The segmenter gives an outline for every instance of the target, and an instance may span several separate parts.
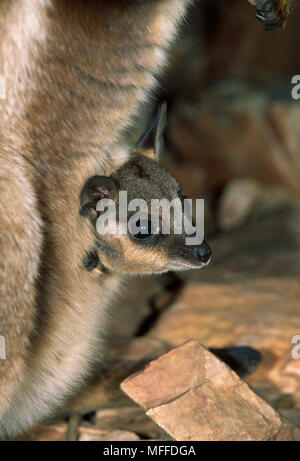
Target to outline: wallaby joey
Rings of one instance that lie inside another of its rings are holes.
[[[159,108],[158,113],[148,130],[138,143],[131,159],[109,177],[101,176],[94,176],[88,180],[81,194],[81,215],[87,217],[95,232],[95,241],[93,246],[89,248],[83,261],[84,266],[91,271],[97,268],[100,277],[121,274],[147,274],[201,268],[209,262],[211,251],[206,242],[202,242],[198,245],[186,245],[187,236],[182,225],[182,234],[174,233],[174,213],[160,214],[158,220],[150,214],[152,199],[159,201],[166,200],[170,203],[177,199],[182,208],[183,198],[180,187],[176,180],[161,167],[158,162],[162,143],[162,133],[165,122],[165,104]],[[128,202],[142,199],[146,205],[146,211],[140,211],[136,217],[137,225],[134,233],[127,225],[126,219],[131,217],[129,212],[124,219],[117,221],[114,229],[107,228],[107,232],[102,235],[97,232],[97,220],[104,210],[100,211],[98,205],[104,199],[110,199],[114,207],[113,222],[120,213],[122,204],[119,199],[119,191],[126,192]],[[170,233],[161,234],[164,219],[171,219],[170,226]],[[204,226],[202,222],[197,224]]]

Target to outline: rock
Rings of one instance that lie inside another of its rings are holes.
[[[165,432],[146,415],[143,409],[138,406],[130,406],[128,407],[110,408],[98,410],[96,414],[95,423],[98,428],[111,431],[118,430],[124,430],[136,433],[148,439],[162,438],[165,436]]]
[[[114,431],[110,432],[106,431],[102,431],[99,429],[92,427],[80,427],[79,430],[80,435],[78,440],[81,441],[136,441],[140,440],[137,434],[129,431]]]
[[[218,224],[221,229],[226,231],[240,226],[256,213],[259,203],[261,188],[259,184],[256,181],[247,179],[242,179],[238,180],[235,180],[228,184],[223,192],[219,202],[218,218]]]
[[[280,281],[276,279],[258,279],[242,283],[192,284],[185,289],[175,305],[161,316],[160,320],[150,333],[151,337],[162,338],[174,347],[189,339],[196,339],[207,346],[216,347],[225,347],[243,345],[249,345],[260,351],[263,357],[263,361],[257,372],[248,379],[261,387],[272,385],[277,392],[293,394],[295,399],[300,402],[300,360],[294,360],[291,355],[292,346],[291,341],[292,337],[300,331],[299,304],[300,288],[297,280],[287,279]]]
[[[214,238],[207,238],[208,242],[212,249],[212,260],[208,267],[201,271],[188,273],[187,277],[196,281],[208,281],[212,283],[219,281],[230,283],[247,279],[263,277],[293,278],[298,279],[300,274],[300,209],[291,205],[276,209],[271,207],[266,209],[264,213],[252,221],[248,221],[246,226],[218,235]]]
[[[223,441],[234,440],[300,440],[300,431],[266,403],[263,399],[258,396],[232,371],[222,362],[195,341],[191,341],[174,349],[150,363],[144,370],[126,379],[121,386],[124,392],[145,408],[147,414],[169,434],[176,440],[184,441],[197,440]]]
[[[207,194],[217,194],[221,188],[234,179],[247,177],[269,186],[280,186],[292,191],[299,191],[300,163],[299,147],[300,143],[298,130],[300,113],[299,104],[290,97],[290,88],[285,91],[282,99],[277,99],[266,91],[258,90],[249,85],[232,81],[213,85],[199,95],[189,99],[185,98],[178,99],[172,108],[169,118],[168,131],[169,145],[180,161],[201,170],[204,179],[202,187]]]
[[[300,286],[298,280],[290,279],[271,279],[263,278],[238,283],[231,280],[231,283],[192,283],[185,288],[178,300],[167,312],[163,313],[157,325],[148,334],[155,339],[163,339],[173,346],[177,346],[190,339],[197,340],[209,347],[225,347],[245,345],[251,346],[262,354],[263,360],[257,371],[246,379],[260,392],[266,391],[263,395],[271,402],[281,394],[290,394],[293,401],[300,405],[300,360],[293,360],[291,353],[292,348],[291,339],[300,332],[299,302],[300,296]]]
[[[233,181],[226,186],[222,194],[219,202],[217,219],[219,228],[225,231],[231,230],[239,227],[251,219],[255,219],[267,211],[287,205],[291,202],[291,195],[285,189],[274,187],[265,187],[253,180],[246,178],[244,179],[238,179]]]
[[[78,437],[73,440],[86,441],[131,441],[140,440],[139,436],[131,431],[121,430],[104,430],[90,424],[83,424],[78,429]],[[68,428],[66,423],[57,423],[55,424],[38,424],[21,440],[28,441],[67,441],[67,432]],[[156,424],[152,423],[153,427]]]

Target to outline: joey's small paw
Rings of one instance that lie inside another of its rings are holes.
[[[91,271],[97,267],[99,263],[99,257],[97,251],[94,249],[90,249],[88,250],[87,250],[83,258],[82,263],[83,261],[83,266],[87,271]]]
[[[264,27],[266,31],[273,30],[279,28],[284,27],[289,13],[292,0],[249,0],[256,8],[255,17],[264,24]]]
[[[115,197],[117,190],[116,186],[114,182],[110,177],[102,176],[94,176],[89,178],[82,189],[80,196],[80,214],[83,216],[90,216],[91,213],[96,213],[96,208],[97,204],[100,200],[105,198],[112,199]]]

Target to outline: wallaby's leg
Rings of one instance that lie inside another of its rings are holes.
[[[10,162],[12,155],[4,160],[0,153],[0,284],[0,333],[4,338],[5,350],[1,353],[5,352],[6,359],[0,359],[0,439],[4,431],[2,423],[6,426],[14,425],[13,421],[3,421],[3,414],[8,406],[10,406],[14,392],[24,379],[25,367],[31,347],[31,338],[34,330],[35,314],[36,276],[37,278],[41,240],[41,225],[33,191],[24,172],[24,166],[21,161]],[[19,418],[16,411],[13,418]]]

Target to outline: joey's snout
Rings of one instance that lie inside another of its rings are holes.
[[[169,270],[176,270],[180,271],[182,270],[201,269],[209,263],[212,253],[212,252],[208,244],[204,240],[200,245],[194,246],[185,244],[185,238],[176,240],[172,239],[169,241],[167,253],[170,259],[170,265]]]
[[[212,253],[210,248],[206,242],[204,240],[201,245],[198,246],[193,249],[193,255],[196,260],[202,263],[207,264],[209,261]]]

